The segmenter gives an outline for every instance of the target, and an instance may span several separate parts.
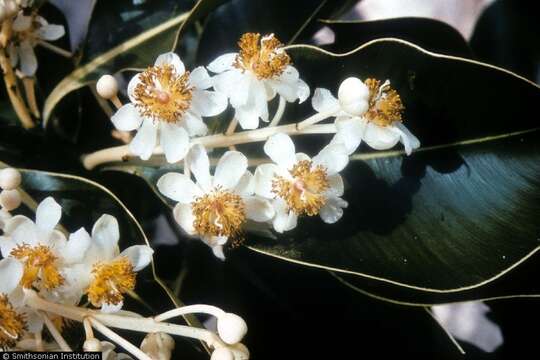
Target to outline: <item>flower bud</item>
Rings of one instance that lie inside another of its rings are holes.
[[[174,340],[169,334],[161,332],[156,333],[149,333],[143,340],[141,344],[140,349],[145,353],[151,358],[157,360],[168,360],[171,358],[172,352],[175,346]]]
[[[101,76],[96,85],[96,89],[99,96],[105,99],[110,99],[116,96],[118,92],[118,84],[115,78],[111,75],[106,75]]]
[[[13,189],[15,190],[3,190],[0,194],[0,204],[2,208],[8,211],[11,211],[19,207],[21,203],[21,197],[18,191],[19,190]]]
[[[226,313],[218,318],[217,323],[217,327],[218,333],[220,337],[225,343],[230,344],[234,344],[240,342],[247,332],[247,325],[242,318],[235,314],[230,313]]]
[[[360,79],[353,77],[349,77],[342,82],[338,91],[338,100],[343,110],[353,116],[360,116],[368,110],[369,106],[368,102],[369,100],[369,89]]]
[[[21,175],[19,171],[13,168],[7,168],[0,170],[0,188],[4,189],[5,190],[12,190],[16,188],[20,185],[21,181]]]
[[[234,356],[233,352],[226,347],[219,347],[221,348],[216,348],[213,352],[210,360],[234,360]]]
[[[94,338],[88,338],[90,339],[86,339],[83,345],[83,350],[86,352],[100,352],[102,351],[102,347],[101,343],[98,339]]]

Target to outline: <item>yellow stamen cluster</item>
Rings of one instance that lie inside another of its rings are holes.
[[[30,246],[27,244],[17,245],[11,252],[10,255],[19,260],[24,264],[24,272],[20,284],[25,288],[30,288],[34,287],[41,289],[51,290],[60,286],[65,282],[57,267],[58,257],[52,253],[51,249],[44,245]]]
[[[217,187],[212,191],[197,198],[192,204],[192,209],[195,219],[193,225],[198,235],[207,236],[223,236],[236,238],[240,238],[242,224],[245,222],[246,218],[244,202],[240,196],[229,191]]]
[[[181,117],[190,107],[192,96],[192,89],[189,85],[189,72],[185,72],[181,75],[177,74],[175,68],[169,64],[150,67],[139,75],[140,82],[136,86],[134,90],[135,105],[138,109],[141,115],[170,123],[176,123]]]
[[[15,346],[18,340],[20,340],[26,329],[26,322],[23,315],[18,313],[9,302],[7,296],[3,295],[0,295],[0,349],[6,351]]]
[[[365,116],[369,121],[381,126],[388,126],[395,122],[402,122],[402,114],[404,107],[400,97],[396,90],[392,89],[389,85],[385,85],[381,88],[380,80],[369,78],[365,82],[369,90],[369,109]]]
[[[102,262],[95,264],[92,271],[93,279],[86,291],[88,298],[92,305],[99,307],[105,303],[116,305],[123,301],[123,294],[134,289],[136,284],[136,274],[131,263],[127,257],[119,257],[109,262]]]
[[[286,201],[288,207],[298,215],[305,214],[309,216],[317,215],[326,201],[324,193],[329,187],[326,169],[320,165],[313,168],[311,160],[302,160],[295,164],[291,170],[289,171],[293,178],[292,180],[277,175],[272,182],[272,192]]]
[[[283,44],[272,34],[261,38],[260,33],[244,33],[238,43],[240,50],[234,62],[233,66],[244,71],[250,71],[256,75],[258,79],[269,79],[281,75],[286,67],[290,62],[290,57],[282,48]]]

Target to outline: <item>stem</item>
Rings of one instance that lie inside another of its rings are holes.
[[[235,116],[230,122],[227,129],[226,130],[225,135],[230,136],[228,135],[232,135],[235,131],[238,124],[238,121]]]
[[[223,134],[218,134],[192,139],[192,144],[201,144],[208,148],[227,147],[233,145],[265,141],[272,135],[279,132],[291,135],[318,134],[329,134],[336,133],[335,124],[313,125],[303,129],[299,129],[296,124],[289,124],[273,127],[269,127],[237,133],[227,136]],[[100,150],[84,156],[82,160],[85,168],[90,170],[103,163],[124,161],[133,156],[127,145],[124,145]],[[155,155],[163,155],[163,150],[158,146],[153,153]]]
[[[54,339],[58,344],[62,350],[63,351],[71,352],[72,350],[65,340],[61,334],[47,315],[41,312],[40,313],[41,317],[42,317],[47,328]]]
[[[72,58],[73,54],[70,52],[59,47],[42,40],[38,40],[38,44],[43,47],[53,52],[66,58]]]
[[[330,117],[334,116],[339,109],[340,108],[336,107],[330,110],[330,111],[318,113],[313,115],[310,117],[298,123],[298,129],[302,130],[306,128],[324,120]]]
[[[0,65],[4,74],[4,80],[7,92],[13,107],[24,128],[28,129],[34,127],[35,125],[31,117],[25,104],[20,95],[20,92],[17,84],[17,80],[10,62],[6,55],[5,48],[0,47]]]
[[[95,319],[90,318],[89,320],[92,326],[101,333],[112,341],[121,346],[127,351],[137,358],[141,360],[152,360],[150,357],[137,347]]]
[[[34,291],[27,291],[27,305],[36,309],[62,316],[65,318],[80,322],[84,322],[85,318],[98,321],[106,326],[122,329],[146,333],[159,332],[164,332],[173,335],[192,338],[203,341],[210,345],[223,343],[216,334],[204,329],[170,323],[158,322],[152,318],[134,317],[103,313],[99,311],[67,305],[50,302],[40,297]]]
[[[116,108],[116,109],[120,109],[123,105],[121,101],[118,97],[119,96],[115,95],[110,100]]]
[[[85,332],[86,339],[92,339],[94,338],[94,334],[92,328],[89,318],[84,318],[83,320],[83,324]]]
[[[286,103],[285,99],[281,96],[279,98],[279,102],[278,107],[274,116],[269,125],[269,127],[277,126],[279,123],[284,113]]]
[[[26,77],[22,79],[22,80],[26,96],[26,99],[29,107],[34,117],[39,118],[40,114],[36,99],[35,92],[35,78]]]
[[[38,352],[43,352],[45,351],[43,342],[42,335],[41,331],[38,332],[34,334],[35,338],[35,343],[37,353]]]
[[[158,315],[154,317],[154,320],[159,322],[167,320],[176,317],[194,313],[202,313],[211,315],[217,318],[225,314],[223,310],[214,306],[206,305],[190,305],[179,308],[173,309]]]

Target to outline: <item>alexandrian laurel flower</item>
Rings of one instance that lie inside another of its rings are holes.
[[[131,246],[120,252],[118,245],[120,237],[118,222],[113,216],[105,214],[98,219],[93,227],[91,236],[82,228],[75,234],[80,243],[89,243],[88,248],[83,252],[81,261],[75,264],[66,272],[68,277],[75,283],[74,287],[82,290],[88,297],[89,302],[96,307],[100,307],[103,312],[115,312],[122,308],[125,293],[134,289],[136,284],[136,273],[144,268],[151,262],[153,251],[148,245],[137,245]]]
[[[169,198],[178,202],[174,209],[174,216],[179,225],[190,235],[197,236],[210,246],[217,257],[224,259],[223,248],[230,238],[235,244],[243,240],[243,229],[249,219],[258,222],[268,222],[274,215],[274,211],[270,204],[267,200],[253,195],[252,174],[247,170],[248,164],[247,158],[241,153],[237,151],[226,151],[218,162],[213,176],[210,175],[210,163],[205,148],[201,145],[194,145],[186,158],[188,168],[194,174],[196,182],[192,181],[188,175],[177,173],[167,173],[160,178],[157,184],[159,191]]]
[[[331,143],[342,143],[350,154],[356,151],[362,140],[375,150],[383,150],[391,148],[399,142],[403,143],[407,155],[420,146],[419,140],[403,125],[402,114],[404,107],[400,97],[396,90],[392,89],[388,80],[383,84],[378,80],[369,78],[363,82],[357,78],[348,78],[341,83],[337,100],[328,89],[317,88],[312,99],[312,105],[315,110],[321,113],[335,112],[337,133]]]
[[[340,144],[331,144],[322,149],[318,155],[312,158],[302,153],[295,153],[295,147],[291,138],[287,134],[279,133],[270,137],[264,146],[264,150],[274,163],[259,165],[255,172],[255,190],[256,194],[271,200],[276,211],[276,215],[273,220],[273,227],[279,233],[293,229],[296,225],[298,216],[305,215],[310,216],[319,215],[325,223],[334,223],[340,219],[347,204],[341,197],[344,191],[343,181],[339,173],[347,164],[349,159],[345,147]]]
[[[299,78],[298,70],[291,65],[290,57],[283,49],[279,40],[272,34],[261,37],[259,33],[246,33],[240,38],[238,45],[240,49],[238,53],[228,53],[220,56],[208,65],[208,70],[219,74],[214,77],[216,90],[225,93],[230,100],[231,105],[235,110],[235,117],[243,129],[256,129],[259,124],[259,118],[268,122],[268,102],[274,98],[276,93],[289,102],[293,102],[298,99],[300,103],[306,100],[309,96],[310,91],[308,85]]]
[[[127,131],[138,130],[130,145],[131,151],[142,159],[147,160],[159,142],[169,163],[174,163],[184,158],[189,148],[189,137],[205,135],[208,130],[206,125],[203,121],[202,117],[214,116],[224,111],[227,105],[227,98],[221,93],[207,90],[212,86],[212,80],[204,67],[197,67],[192,72],[186,71],[183,63],[177,55],[171,52],[160,55],[153,66],[132,78],[128,85],[129,103],[121,107],[111,118],[114,125],[118,130]]]
[[[21,10],[13,22],[13,36],[8,48],[10,59],[14,67],[19,63],[22,74],[26,76],[33,76],[37,70],[38,64],[36,56],[33,48],[41,41],[52,41],[57,40],[65,35],[65,28],[61,25],[49,24],[44,18],[34,13],[26,16]]]

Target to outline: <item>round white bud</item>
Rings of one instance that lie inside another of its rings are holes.
[[[220,337],[225,343],[230,344],[234,344],[240,342],[247,332],[247,325],[245,321],[239,316],[235,314],[231,313],[225,313],[221,316],[217,318],[217,327],[218,333]]]
[[[215,349],[212,354],[210,360],[234,360],[234,356],[233,352],[226,347],[222,347]]]
[[[0,194],[0,204],[5,210],[10,211],[14,210],[15,209],[20,206],[21,202],[21,197],[18,191],[19,190],[13,189],[15,190],[3,190]]]
[[[115,78],[111,75],[102,75],[98,81],[96,85],[96,89],[99,96],[105,99],[110,99],[117,95],[118,91],[118,84]]]
[[[13,168],[7,168],[0,170],[0,188],[4,189],[5,190],[11,190],[16,188],[20,185],[21,181],[21,175],[19,171]]]
[[[338,98],[341,108],[346,112],[354,116],[360,116],[368,110],[369,106],[369,89],[360,79],[353,77],[349,77],[342,82],[338,91]]]
[[[100,352],[102,351],[102,347],[101,343],[98,339],[94,338],[89,338],[91,339],[86,339],[83,345],[83,350],[86,352]]]

